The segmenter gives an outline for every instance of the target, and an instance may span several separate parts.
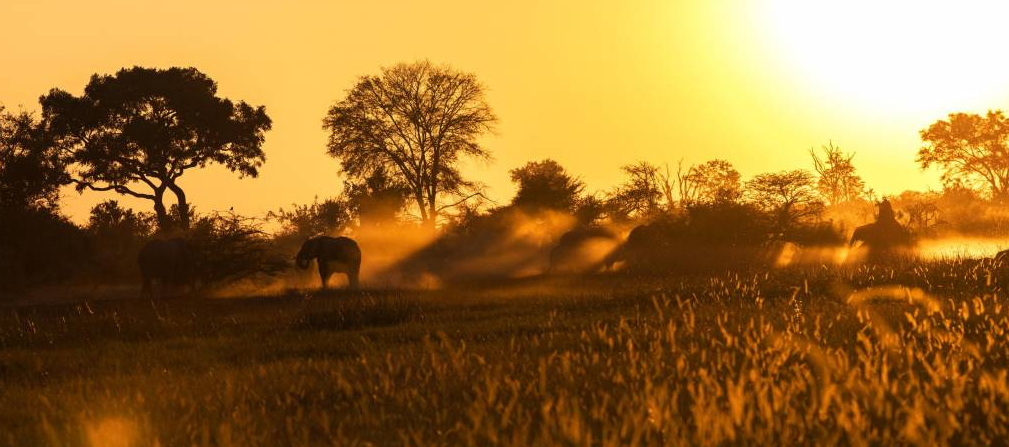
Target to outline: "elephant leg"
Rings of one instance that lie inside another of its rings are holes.
[[[147,295],[145,296],[150,296],[152,292],[152,280],[150,276],[144,275],[142,283],[142,294]]]
[[[359,289],[359,268],[351,268],[346,273],[348,280],[350,290],[351,289]]]
[[[329,269],[326,262],[320,261],[318,264],[319,272],[321,283],[321,288],[326,290],[328,280],[332,273]]]

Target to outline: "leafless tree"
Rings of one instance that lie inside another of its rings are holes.
[[[383,168],[407,187],[423,222],[433,228],[436,224],[440,211],[463,202],[465,198],[478,195],[476,184],[465,179],[459,170],[459,163],[464,156],[489,160],[490,154],[478,141],[480,136],[492,130],[497,119],[485,99],[485,88],[473,74],[460,72],[446,66],[438,66],[426,61],[403,63],[382,69],[378,76],[363,76],[341,101],[332,106],[324,120],[324,128],[330,131],[328,153],[340,160],[342,170],[353,180],[365,179],[376,169]],[[462,199],[446,205],[442,200],[445,194]]]
[[[627,220],[655,214],[663,208],[662,202],[665,196],[666,179],[662,176],[659,167],[645,161],[635,163],[622,166],[621,169],[627,177],[626,181],[609,193],[606,202],[606,207],[610,216],[619,220]]]
[[[830,142],[826,145],[821,147],[823,154],[822,159],[813,148],[809,152],[812,158],[815,170],[819,176],[817,183],[817,188],[822,197],[831,205],[857,199],[862,196],[865,191],[865,185],[863,181],[857,174],[852,161],[855,155],[854,153],[847,154]]]

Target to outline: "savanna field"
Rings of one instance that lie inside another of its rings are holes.
[[[544,277],[446,287],[438,290],[290,291],[275,295],[228,298],[125,299],[11,307],[0,309],[0,445],[218,445],[883,445],[1004,445],[1009,437],[1009,343],[1004,271],[991,260],[946,258],[905,262],[889,266],[799,267],[736,273],[643,276],[615,273],[596,276]]]

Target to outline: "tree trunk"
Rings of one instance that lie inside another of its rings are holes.
[[[169,217],[163,201],[164,197],[164,189],[154,191],[154,207],[157,219],[159,229],[163,232],[169,232],[171,225],[171,221]]]
[[[779,230],[783,231],[787,229],[790,225],[791,221],[791,212],[792,204],[787,203],[782,206],[779,212],[778,220],[778,224]]]
[[[190,228],[190,215],[189,206],[184,192],[181,188],[174,184],[169,184],[168,186],[176,196],[177,200],[177,207],[179,215],[179,220],[181,228],[187,232]]]
[[[436,229],[437,220],[438,212],[435,205],[432,203],[429,208],[427,215],[427,219],[424,223],[426,228],[433,233]]]
[[[426,225],[429,219],[427,213],[427,209],[422,193],[414,192],[414,199],[418,207],[418,211],[420,214],[421,221],[423,225]]]

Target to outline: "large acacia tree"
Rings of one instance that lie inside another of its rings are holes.
[[[422,221],[431,227],[435,225],[440,211],[449,206],[441,202],[445,194],[460,197],[472,192],[475,184],[465,179],[459,170],[459,161],[465,156],[487,159],[491,154],[477,141],[481,135],[491,130],[497,119],[485,99],[484,88],[474,75],[423,61],[412,63],[403,63],[382,69],[378,76],[362,76],[345,98],[331,107],[324,120],[324,128],[330,131],[327,153],[339,159],[344,173],[353,181],[365,180],[376,170],[382,168],[407,188],[418,209]]]
[[[172,221],[164,202],[165,191],[170,191],[177,197],[179,220],[184,230],[189,228],[189,204],[178,180],[187,170],[217,163],[242,176],[256,177],[265,157],[262,148],[264,132],[270,129],[271,121],[262,106],[254,107],[244,102],[235,103],[217,96],[217,83],[194,68],[157,69],[135,67],[121,70],[114,75],[93,75],[80,97],[55,88],[40,98],[44,119],[55,136],[64,155],[72,164],[72,181],[79,190],[111,191],[152,201],[159,224],[164,230]]]
[[[993,197],[1004,200],[1009,196],[1009,121],[1002,111],[988,111],[986,117],[975,114],[958,113],[950,114],[948,120],[939,120],[920,132],[921,139],[925,144],[919,151],[916,160],[925,170],[934,164],[943,170],[942,179],[948,185],[955,184],[980,185],[991,192]]]
[[[760,174],[746,182],[746,192],[751,201],[760,208],[775,215],[779,229],[787,229],[800,220],[818,216],[823,212],[824,206],[817,194],[814,174],[804,170],[792,170],[773,173]]]

